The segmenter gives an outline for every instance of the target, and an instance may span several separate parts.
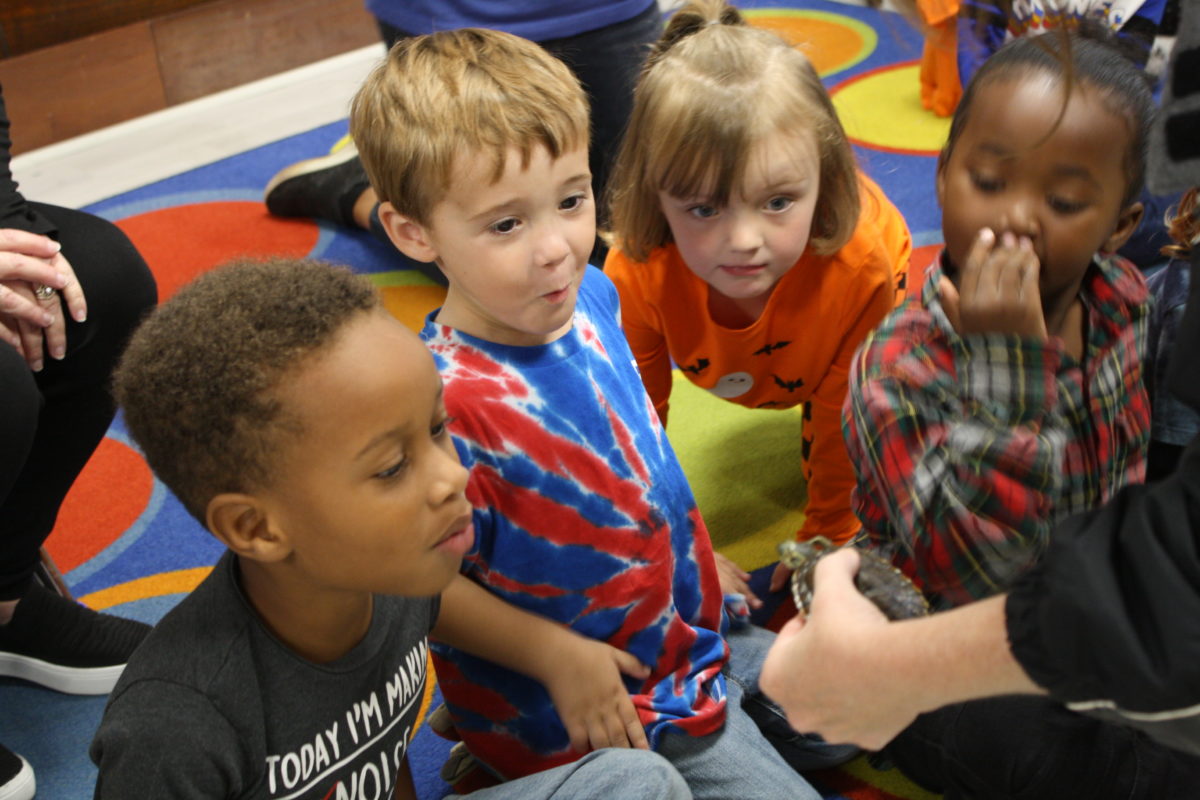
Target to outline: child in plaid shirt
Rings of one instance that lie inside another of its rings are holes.
[[[1104,504],[1121,486],[1144,479],[1150,408],[1140,374],[1148,311],[1147,290],[1137,269],[1114,254],[1140,220],[1145,136],[1155,106],[1141,72],[1105,42],[1053,33],[1013,41],[982,67],[957,110],[936,173],[946,247],[927,272],[925,283],[864,342],[852,369],[845,418],[848,447],[859,478],[852,502],[874,546],[888,550],[899,567],[915,579],[937,607],[953,606],[1002,591],[1041,552],[1053,521]],[[1063,51],[1074,64],[1069,78],[1063,65]]]

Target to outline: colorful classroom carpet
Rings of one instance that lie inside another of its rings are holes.
[[[232,257],[277,254],[314,257],[347,264],[372,277],[397,317],[414,329],[445,294],[368,235],[310,221],[272,219],[261,202],[262,188],[277,170],[292,162],[329,151],[347,132],[343,120],[93,204],[86,209],[116,222],[129,234],[154,271],[164,300],[194,276]],[[908,219],[920,265],[941,240],[933,184],[934,158],[949,125],[920,109],[916,61],[920,55],[920,37],[895,14],[818,0],[743,2],[751,22],[780,31],[803,47],[821,71],[865,171],[878,181]],[[66,501],[47,547],[77,597],[90,606],[154,623],[206,575],[221,549],[152,476],[118,418]],[[803,518],[799,411],[747,410],[714,397],[678,379],[668,431],[692,483],[718,549],[755,573],[755,588],[763,587],[776,558],[774,544],[791,536]],[[96,772],[85,754],[105,699],[64,696],[13,680],[0,680],[0,740],[33,762],[42,798],[73,800],[90,797]],[[877,772],[862,757],[841,768],[811,776],[828,798],[855,800],[921,799],[930,797],[893,771]],[[409,754],[421,798],[439,798],[448,790],[437,775],[449,746],[425,727],[418,730]],[[791,612],[777,596],[759,617],[764,624],[777,625]]]

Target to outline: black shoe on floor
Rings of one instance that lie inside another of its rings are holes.
[[[345,227],[354,227],[353,210],[355,202],[370,185],[353,143],[325,156],[301,161],[284,168],[273,176],[264,191],[264,202],[271,214],[284,217],[309,217],[328,220]]]
[[[141,622],[96,612],[50,591],[35,582],[18,603],[10,623],[0,626],[0,676],[21,678],[64,693],[91,695],[107,694],[115,684],[131,654],[152,628]]]
[[[4,745],[0,743],[0,800],[31,800],[35,797],[36,786],[34,772],[28,762],[21,756],[7,749]]]

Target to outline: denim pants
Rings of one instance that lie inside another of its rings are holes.
[[[855,745],[827,743],[816,733],[803,733],[795,731],[788,722],[784,711],[760,691],[758,678],[768,651],[775,640],[775,633],[753,625],[747,625],[732,632],[726,637],[731,649],[731,656],[725,670],[727,681],[738,683],[742,692],[742,707],[784,759],[798,772],[835,767],[859,755],[863,751]]]
[[[761,800],[818,800],[821,796],[799,773],[796,769],[831,766],[857,754],[857,748],[833,747],[814,737],[803,737],[792,730],[779,710],[758,691],[757,678],[774,634],[752,625],[728,634],[731,656],[725,670],[727,696],[725,725],[721,730],[700,738],[674,733],[664,735],[657,749],[681,772],[695,798]],[[765,722],[764,730],[760,730],[759,721]]]
[[[693,796],[678,771],[662,756],[646,750],[608,748],[591,752],[574,762],[464,795],[450,795],[446,799],[464,797],[474,800],[615,800],[687,800]]]

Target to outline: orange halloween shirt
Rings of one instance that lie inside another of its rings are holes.
[[[710,287],[686,266],[673,243],[654,250],[646,262],[635,263],[617,249],[610,251],[604,269],[620,294],[623,327],[647,390],[664,424],[667,419],[673,362],[694,384],[730,401],[751,408],[782,409],[803,405],[802,472],[808,484],[808,505],[798,539],[822,534],[841,544],[860,529],[849,500],[856,479],[843,440],[841,414],[853,354],[865,337],[895,305],[895,277],[907,273],[912,241],[904,219],[880,188],[860,173],[861,216],[850,240],[837,252],[822,257],[807,250],[775,286],[761,316],[747,327],[735,329],[716,324],[708,313]]]

